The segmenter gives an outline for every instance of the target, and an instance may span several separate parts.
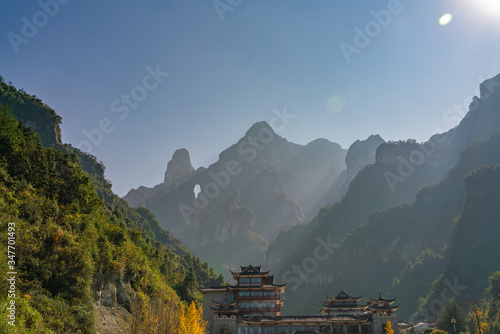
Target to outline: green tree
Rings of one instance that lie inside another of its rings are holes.
[[[194,272],[194,268],[192,266],[185,276],[183,280],[177,289],[178,294],[181,299],[186,301],[190,303],[199,299],[198,283]]]
[[[99,251],[99,255],[96,264],[97,269],[102,272],[103,271],[110,265],[112,258],[112,254],[110,244],[106,235],[100,234],[97,240],[97,246]]]
[[[437,323],[440,324],[438,328],[444,330],[449,333],[459,333],[465,331],[465,320],[462,311],[457,303],[454,299],[449,299],[446,303],[441,313],[439,314]],[[452,321],[456,322],[454,326]]]
[[[493,323],[500,323],[500,271],[496,271],[490,278],[490,284],[487,290],[490,296],[488,312],[489,318]]]
[[[448,334],[446,331],[438,329],[439,330],[435,330],[430,334]]]

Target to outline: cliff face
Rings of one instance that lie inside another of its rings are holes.
[[[178,187],[189,180],[195,173],[195,171],[191,164],[189,153],[186,149],[183,148],[178,150],[173,154],[172,158],[168,163],[164,178],[164,182],[152,188],[141,186],[136,189],[131,189],[124,197],[128,204],[134,207],[147,206],[154,202],[161,196],[171,193],[175,193],[178,191]]]
[[[61,117],[55,113],[55,111],[44,103],[34,95],[29,95],[22,90],[18,90],[11,85],[9,85],[2,80],[0,83],[0,104],[9,106],[18,120],[24,122],[26,127],[32,127],[34,131],[38,133],[44,146],[49,147],[62,144],[60,127],[61,121]]]
[[[97,328],[99,333],[108,334],[125,334],[130,332],[130,325],[132,321],[132,308],[136,298],[136,293],[131,286],[130,279],[127,275],[121,275],[117,273],[111,273],[105,274],[99,273],[94,276],[92,288],[96,305],[97,319]]]
[[[379,135],[370,135],[367,139],[362,141],[358,140],[353,143],[349,148],[346,158],[346,177],[348,183],[357,175],[359,171],[367,165],[375,163],[375,155],[378,147],[385,142]]]
[[[346,169],[342,171],[337,180],[333,186],[325,197],[329,201],[324,204],[330,204],[342,200],[349,188],[350,183],[354,179],[361,169],[370,164],[376,163],[376,152],[378,147],[385,142],[379,135],[371,135],[365,140],[357,140],[348,149],[345,161],[346,165]],[[320,208],[318,208],[317,213]]]

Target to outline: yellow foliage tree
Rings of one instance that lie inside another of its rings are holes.
[[[392,326],[390,320],[388,320],[385,327],[385,333],[388,334],[394,334],[394,329],[393,331]]]
[[[182,309],[179,320],[178,334],[206,334],[207,325],[206,321],[203,320],[202,315],[202,308],[198,309],[195,303],[191,302],[190,306],[183,306]]]
[[[183,308],[177,300],[169,300],[151,299],[149,298],[141,292],[139,292],[137,301],[134,304],[132,308],[132,320],[129,332],[131,334],[141,334],[145,333],[152,334],[178,334],[177,327],[178,329]]]
[[[481,334],[485,333],[488,329],[487,318],[487,312],[482,312],[484,311],[480,309],[474,301],[471,305],[471,315],[475,323],[476,331],[475,329],[475,334]]]

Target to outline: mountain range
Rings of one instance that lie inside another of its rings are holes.
[[[462,244],[457,244],[453,232],[453,223],[465,208],[466,189],[463,179],[482,165],[491,166],[499,164],[500,154],[496,130],[500,130],[500,75],[480,84],[481,97],[475,97],[468,113],[458,126],[445,133],[433,136],[427,142],[419,144],[412,140],[381,144],[377,149],[375,163],[366,166],[353,179],[345,196],[337,203],[324,207],[311,222],[281,233],[268,248],[267,257],[269,265],[279,272],[283,280],[296,279],[301,289],[289,289],[287,312],[305,311],[301,305],[312,305],[306,300],[313,300],[333,287],[351,289],[367,294],[373,291],[381,291],[388,295],[399,295],[402,302],[398,315],[405,319],[423,314],[416,312],[427,307],[442,290],[431,290],[432,284],[444,271],[449,259]],[[327,259],[317,261],[314,267],[307,261],[313,254],[320,241],[328,237],[333,240],[340,240]],[[482,284],[471,290],[467,296],[463,294],[453,296],[465,303],[468,298],[474,297],[480,299],[484,294],[488,277],[499,264],[497,255],[485,260],[497,263],[490,266],[491,271],[481,275]],[[492,220],[485,225],[492,228],[497,220],[492,207],[488,218]],[[469,282],[468,277],[455,276],[447,282],[463,279],[464,283]],[[496,245],[500,244],[500,235],[492,234]],[[475,263],[462,263],[464,267],[476,268]],[[490,234],[489,230],[480,229],[479,235]],[[302,273],[293,273],[292,268],[302,268]],[[416,269],[426,263],[430,264],[420,271]]]
[[[494,183],[499,174],[495,166],[500,164],[498,133],[500,126],[500,74],[480,84],[480,95],[472,100],[468,112],[460,124],[444,133],[433,135],[423,144],[411,139],[386,143],[378,134],[354,143],[346,150],[324,139],[318,139],[306,145],[294,144],[279,136],[264,122],[254,124],[238,142],[221,153],[217,162],[206,168],[192,169],[186,149],[176,151],[168,166],[164,182],[153,188],[141,187],[128,193],[124,198],[133,206],[146,206],[155,213],[163,227],[170,230],[198,254],[218,269],[232,269],[240,264],[265,263],[282,282],[289,282],[284,313],[315,313],[315,302],[324,295],[344,288],[365,295],[377,291],[399,296],[402,303],[399,313],[403,319],[433,317],[437,315],[435,304],[442,302],[441,292],[462,302],[483,296],[488,277],[500,264],[492,254],[481,268],[463,253],[466,242],[459,242],[464,230],[475,227],[469,212],[478,212],[478,199],[470,194],[487,194],[490,199],[497,198],[496,189],[479,190],[487,179]],[[478,226],[477,240],[468,240],[480,249],[488,249],[489,255],[498,250],[498,233],[481,240],[487,232]],[[482,226],[490,230],[497,229],[496,206],[484,208],[486,220]],[[459,274],[458,267],[481,271],[480,278]],[[468,294],[462,293],[451,284],[468,286]],[[200,185],[201,192],[195,195],[195,185]],[[471,262],[457,264],[458,259]]]
[[[134,303],[138,301],[148,310],[155,309],[158,295],[174,301],[200,300],[196,287],[223,283],[224,277],[215,273],[250,264],[261,264],[274,272],[277,284],[287,282],[283,314],[315,314],[320,306],[318,301],[343,289],[366,298],[379,291],[388,297],[396,297],[400,305],[397,315],[402,320],[434,320],[448,298],[454,298],[462,305],[484,298],[489,276],[500,267],[500,86],[500,75],[481,83],[479,96],[472,100],[467,114],[459,125],[422,143],[410,139],[389,143],[377,135],[356,141],[347,149],[325,139],[317,139],[305,145],[292,143],[281,137],[265,122],[257,122],[235,143],[222,152],[215,163],[207,167],[193,168],[187,149],[176,150],[167,164],[164,180],[155,187],[132,189],[123,199],[117,198],[105,176],[105,168],[96,158],[61,142],[59,116],[39,99],[1,81],[0,103],[10,106],[19,124],[0,106],[2,118],[0,179],[2,218],[16,221],[25,231],[19,245],[25,256],[19,265],[23,276],[22,287],[33,299],[24,303],[26,315],[36,320],[42,330],[59,326],[61,321],[75,331],[85,324],[105,332],[108,321],[119,323],[110,332],[115,332],[135,314]],[[73,295],[61,291],[60,284],[66,285]],[[122,316],[112,315],[112,307],[119,308]],[[45,258],[52,259],[51,265],[42,265]],[[92,324],[93,314],[97,314],[97,324]],[[41,313],[47,321],[37,320]]]
[[[186,149],[177,150],[168,164],[163,183],[152,188],[142,187],[130,191],[124,198],[132,206],[147,206],[157,216],[162,226],[184,241],[189,248],[220,270],[234,269],[241,263],[264,263],[266,246],[282,231],[306,222],[318,209],[330,201],[328,197],[345,169],[346,151],[337,144],[324,139],[318,139],[306,145],[294,144],[276,134],[266,122],[260,122],[253,125],[239,141],[221,153],[217,162],[206,168],[193,169]],[[194,191],[196,186],[201,189],[197,195]],[[234,249],[230,254],[226,249]]]

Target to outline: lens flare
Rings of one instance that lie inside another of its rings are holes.
[[[439,24],[442,26],[447,25],[452,19],[452,15],[449,13],[447,13],[442,16],[441,16],[439,20]]]
[[[346,104],[346,101],[344,97],[336,94],[329,98],[326,105],[327,109],[330,113],[335,114],[341,112],[344,108]]]

